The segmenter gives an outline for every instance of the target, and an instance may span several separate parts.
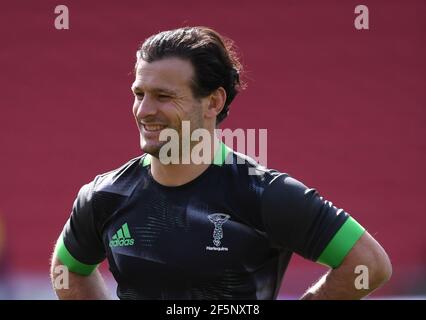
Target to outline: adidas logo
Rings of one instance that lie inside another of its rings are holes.
[[[127,223],[126,223],[122,225],[122,226],[112,237],[112,238],[109,244],[110,247],[117,247],[130,246],[134,245],[134,239],[131,237]]]

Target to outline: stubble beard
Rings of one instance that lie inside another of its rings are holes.
[[[178,131],[179,141],[179,152],[181,161],[183,156],[182,153],[183,150],[182,145],[182,138],[183,133],[182,126],[182,121],[190,121],[190,134],[197,129],[204,128],[203,119],[201,109],[201,104],[199,104],[194,107],[194,112],[190,118],[185,120],[180,120],[180,123],[173,127],[168,126],[166,129],[170,129]],[[162,147],[170,141],[170,138],[166,141],[161,141],[159,140],[154,143],[144,145],[144,139],[141,133],[140,136],[140,140],[141,148],[143,152],[148,154],[159,159],[160,151]],[[198,141],[190,141],[190,150],[192,150],[193,146],[199,143]],[[184,137],[184,139],[190,139],[190,137]]]

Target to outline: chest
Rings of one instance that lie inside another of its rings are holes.
[[[133,198],[118,210],[104,230],[103,239],[110,263],[116,267],[118,273],[131,276],[144,274],[161,277],[166,274],[183,272],[207,277],[221,274],[225,270],[236,270],[245,271],[255,269],[263,263],[271,254],[269,243],[264,234],[249,224],[244,217],[248,216],[247,208],[225,201],[225,197],[197,196],[189,195],[185,197],[157,193]]]

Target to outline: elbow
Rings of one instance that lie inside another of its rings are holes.
[[[367,231],[358,241],[344,260],[343,265],[351,268],[355,268],[355,274],[362,273],[363,277],[360,278],[364,279],[368,285],[369,289],[374,290],[389,281],[392,275],[392,265],[388,255],[384,249]],[[360,266],[364,268],[357,268]]]
[[[384,252],[384,256],[378,264],[379,266],[377,271],[376,272],[377,276],[376,277],[376,282],[377,280],[379,286],[389,281],[392,275],[392,265],[390,260],[387,254],[385,253]]]
[[[370,278],[371,287],[376,288],[380,287],[390,280],[392,273],[392,265],[389,257],[383,249],[375,256],[374,263],[373,262]]]
[[[50,278],[52,285],[54,285],[55,279],[57,275],[57,268],[60,264],[60,263],[55,254],[53,254],[50,261]]]

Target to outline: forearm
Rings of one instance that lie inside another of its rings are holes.
[[[62,265],[58,259],[54,258],[55,261],[52,263],[51,278],[53,287],[56,294],[60,300],[105,300],[110,299],[110,295],[108,289],[102,276],[98,270],[96,270],[88,276],[84,276],[71,272],[61,274],[55,273],[55,268]],[[65,279],[60,279],[57,277],[62,277]]]
[[[339,267],[331,270],[309,289],[302,297],[302,299],[329,299],[335,300],[360,299],[366,296],[389,280],[392,273],[392,267],[389,259],[383,248],[366,232],[357,243]],[[371,249],[371,243],[376,244]]]
[[[357,288],[355,285],[355,275],[352,271],[353,277],[352,277],[345,272],[341,272],[341,270],[335,269],[326,274],[309,289],[307,291],[301,298],[303,300],[354,300],[363,298],[372,292],[375,288],[368,286],[368,289],[364,288]]]

